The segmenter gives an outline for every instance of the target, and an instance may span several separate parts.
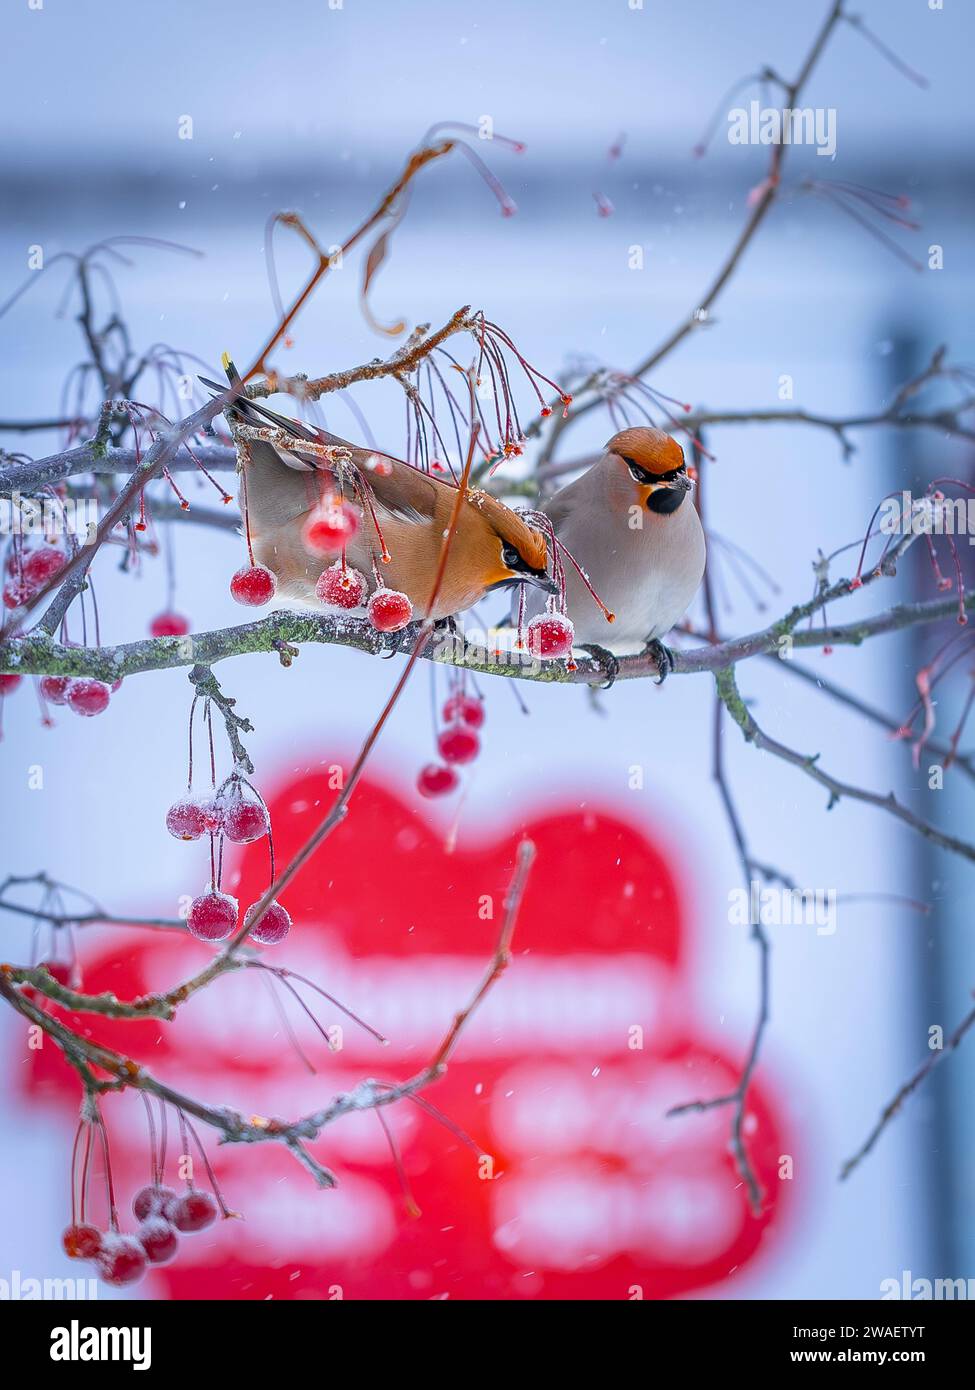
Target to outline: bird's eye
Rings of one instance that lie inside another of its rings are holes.
[[[502,560],[504,564],[508,569],[516,571],[524,568],[524,562],[520,554],[515,547],[507,543],[503,543],[502,548]]]
[[[633,479],[639,483],[646,485],[652,484],[655,480],[653,476],[639,465],[632,458],[624,456],[623,460],[626,465]]]

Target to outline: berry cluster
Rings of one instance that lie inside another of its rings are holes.
[[[443,726],[436,735],[437,748],[442,762],[432,762],[423,767],[418,775],[417,786],[421,794],[431,798],[448,794],[456,789],[459,784],[458,767],[474,762],[480,751],[479,731],[484,724],[485,710],[483,699],[466,691],[460,680],[452,690],[441,711]]]
[[[151,1106],[146,1098],[146,1110],[149,1121],[152,1181],[134,1194],[132,1212],[139,1225],[133,1234],[121,1231],[114,1190],[107,1128],[96,1107],[79,1124],[72,1156],[71,1192],[72,1220],[62,1235],[62,1247],[69,1258],[94,1261],[101,1279],[112,1286],[125,1286],[139,1281],[150,1266],[169,1263],[178,1253],[180,1236],[199,1232],[211,1226],[219,1214],[230,1217],[197,1134],[192,1131],[215,1195],[197,1188],[188,1175],[184,1192],[178,1193],[165,1183],[166,1110],[161,1108],[163,1127],[158,1148]],[[95,1136],[100,1140],[103,1156],[109,1218],[104,1230],[88,1219],[89,1189]],[[190,1128],[184,1113],[178,1112],[184,1152],[182,1163],[193,1172],[187,1153]]]
[[[189,721],[189,753],[186,794],[172,803],[166,814],[166,828],[174,838],[187,842],[209,837],[210,879],[208,890],[192,899],[187,916],[188,931],[199,940],[214,943],[226,940],[239,930],[239,904],[235,898],[221,891],[224,842],[245,845],[267,838],[271,884],[276,876],[270,816],[265,801],[237,765],[218,787],[217,782],[211,706],[209,697],[204,702],[204,720],[208,737],[211,790],[205,795],[193,795],[193,727],[198,698],[194,698]],[[252,904],[244,915],[250,941],[265,945],[277,944],[288,934],[292,921],[285,908],[272,899],[258,918],[259,903]]]
[[[121,685],[120,681],[111,686],[93,678],[46,676],[39,681],[40,694],[49,704],[68,707],[75,713],[84,717],[91,717],[101,713],[108,707],[111,693]]]
[[[36,536],[16,533],[12,539],[3,562],[2,602],[10,610],[28,602],[61,573],[68,561],[69,553],[61,537],[46,535]],[[62,706],[83,717],[91,717],[102,713],[108,706],[112,693],[120,687],[121,680],[111,685],[91,677],[44,676],[38,682],[44,724],[50,726],[52,722],[46,705]],[[22,684],[22,677],[15,673],[0,675],[0,698],[11,694]],[[61,623],[61,640],[63,645],[75,645],[68,640],[66,619]],[[98,642],[97,609],[93,609],[95,636]]]
[[[258,792],[236,771],[208,796],[193,797],[190,791],[171,805],[166,815],[166,826],[170,834],[183,841],[194,841],[209,835],[211,852],[211,874],[209,889],[192,900],[187,917],[188,930],[199,940],[214,943],[226,940],[237,931],[239,924],[239,905],[236,899],[220,890],[224,841],[247,845],[268,836],[271,865],[271,882],[274,878],[273,846],[269,813]],[[272,900],[248,936],[251,941],[265,945],[277,944],[289,933],[292,919],[284,907]],[[245,912],[244,925],[255,918],[259,904],[254,903]],[[245,786],[254,796],[244,795]]]
[[[63,569],[67,561],[67,554],[61,546],[43,538],[36,544],[32,538],[17,536],[8,552],[4,566],[3,604],[9,609],[15,609],[32,598]]]

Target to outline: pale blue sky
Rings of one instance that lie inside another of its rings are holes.
[[[42,10],[31,10],[28,0],[5,0],[0,51],[0,107],[5,137],[0,161],[10,164],[135,165],[145,170],[178,169],[180,159],[210,157],[220,166],[367,158],[372,152],[407,148],[432,121],[493,115],[497,128],[524,138],[536,157],[598,159],[621,130],[629,134],[629,154],[643,162],[670,161],[694,144],[711,110],[735,80],[767,62],[791,77],[828,7],[825,0],[784,5],[773,0],[644,0],[644,9],[630,9],[638,0],[495,0],[489,5],[451,0],[341,0],[279,0],[272,6],[237,0],[42,0]],[[927,93],[900,76],[862,37],[848,29],[837,35],[808,89],[808,103],[837,107],[840,151],[892,161],[923,151],[926,159],[971,147],[969,71],[975,28],[974,7],[956,0],[933,12],[926,0],[864,0],[854,7],[883,39],[931,80]],[[194,116],[194,148],[176,139],[178,117]]]

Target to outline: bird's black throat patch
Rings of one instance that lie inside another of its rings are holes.
[[[675,512],[682,504],[688,496],[688,492],[675,488],[656,487],[647,500],[647,508],[652,512],[663,515],[669,515]]]

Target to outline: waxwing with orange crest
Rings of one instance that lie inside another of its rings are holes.
[[[608,442],[602,456],[582,476],[562,489],[543,506],[557,537],[582,568],[605,606],[616,616],[611,625],[573,566],[566,566],[566,611],[574,626],[574,643],[602,659],[612,680],[617,657],[650,649],[657,658],[662,679],[668,673],[673,659],[660,640],[682,618],[701,584],[706,560],[705,537],[691,493],[692,486],[681,447],[664,430],[636,426],[619,431]],[[528,614],[541,611],[543,604],[534,594],[528,598]]]

